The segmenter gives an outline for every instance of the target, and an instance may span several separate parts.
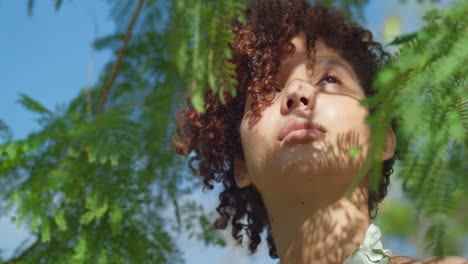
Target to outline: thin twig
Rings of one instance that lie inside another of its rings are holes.
[[[103,96],[101,98],[97,114],[98,115],[102,114],[104,110],[104,106],[106,102],[108,96],[113,83],[117,76],[117,73],[120,62],[126,49],[131,36],[132,31],[144,3],[144,0],[139,0],[138,5],[134,13],[131,21],[128,26],[126,34],[122,45],[120,49],[115,62],[112,69],[110,76],[105,83]]]
[[[92,122],[91,121],[93,117],[92,106],[92,91],[91,87],[93,68],[95,48],[93,46],[91,49],[88,65],[88,73],[86,87],[86,96],[87,106],[86,106],[88,117],[88,122]],[[94,38],[96,39],[98,35],[99,31],[99,27],[95,10],[92,10],[89,5],[83,4],[83,2],[79,2],[82,3],[83,8],[88,15],[93,25],[94,33]]]
[[[92,119],[92,103],[91,88],[92,72],[93,68],[94,52],[94,47],[91,51],[91,53],[88,66],[88,75],[86,89],[87,101],[87,105],[88,121],[90,122]]]

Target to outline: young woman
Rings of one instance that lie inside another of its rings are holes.
[[[188,104],[178,117],[178,135],[173,139],[179,154],[195,153],[188,163],[192,172],[202,178],[206,187],[211,189],[213,181],[222,182],[224,189],[220,195],[220,203],[217,209],[220,215],[214,226],[223,230],[230,222],[233,237],[241,244],[243,229],[249,240],[249,250],[254,253],[262,239],[261,234],[265,229],[270,256],[280,259],[281,264],[342,263],[418,263],[408,258],[396,256],[381,245],[379,228],[370,222],[376,217],[377,206],[386,195],[395,155],[395,142],[394,127],[389,127],[385,143],[386,147],[381,156],[384,168],[378,190],[369,191],[368,178],[364,178],[350,196],[344,196],[366,156],[371,132],[364,119],[374,110],[360,105],[360,100],[373,94],[372,82],[378,69],[386,63],[389,56],[373,38],[371,32],[348,22],[342,11],[310,6],[305,0],[286,0],[282,1],[255,1],[246,10],[247,23],[243,25],[236,20],[231,25],[236,37],[232,46],[233,56],[232,63],[236,66],[237,78],[236,96],[224,95],[226,104],[209,91],[206,95],[206,108],[203,114],[197,112]],[[433,258],[421,263],[464,263],[464,258],[452,257],[441,260]],[[361,150],[353,158],[349,153],[352,148]]]

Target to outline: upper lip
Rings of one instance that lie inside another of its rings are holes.
[[[294,131],[306,129],[314,129],[323,133],[326,133],[326,129],[321,125],[317,123],[303,120],[296,120],[288,124],[282,131],[281,131],[279,139],[281,141],[290,133]]]

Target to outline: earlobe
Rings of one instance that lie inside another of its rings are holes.
[[[243,188],[248,186],[253,183],[252,182],[248,174],[246,166],[244,160],[236,159],[234,159],[234,175],[236,184],[239,188]]]
[[[382,159],[385,160],[391,159],[394,156],[396,144],[396,138],[392,128],[390,127],[387,133],[385,143],[385,147]]]

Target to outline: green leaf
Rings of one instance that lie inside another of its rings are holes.
[[[73,148],[74,147],[70,147],[67,149],[67,153],[70,157],[77,158],[79,157],[80,153]]]
[[[53,115],[52,114],[46,107],[45,107],[41,104],[25,94],[20,94],[20,99],[18,100],[18,104],[19,103],[27,109],[34,112],[41,114]]]
[[[97,50],[101,50],[105,48],[107,48],[118,47],[122,42],[125,36],[125,34],[121,33],[117,33],[109,36],[99,38],[93,41],[93,47]]]
[[[203,113],[205,112],[205,99],[201,90],[202,89],[197,89],[194,94],[191,98],[191,102],[194,107],[198,112]]]
[[[349,150],[349,155],[353,158],[354,158],[361,152],[361,148],[356,146],[352,146]]]
[[[374,87],[379,88],[389,85],[397,76],[397,74],[394,70],[390,68],[386,68],[378,74],[376,80],[374,84]]]
[[[217,86],[216,88],[215,80],[216,78],[211,69],[210,71],[209,69],[208,74],[208,80],[210,88],[215,90],[219,88]],[[209,62],[211,62],[213,58],[213,54],[211,51],[209,54],[209,59],[208,57]]]
[[[449,126],[449,132],[451,136],[453,139],[462,141],[462,140],[466,135],[461,118],[460,117],[457,112],[452,111],[447,113],[447,123]]]
[[[4,121],[0,119],[0,139],[2,139],[6,141],[10,141],[12,139],[13,135],[11,130],[8,126]],[[1,152],[2,153],[0,149],[0,154],[1,156]]]
[[[44,218],[42,219],[41,228],[41,238],[42,242],[46,242],[50,241],[50,226],[48,218]]]
[[[37,233],[38,232],[39,222],[39,216],[34,214],[31,218],[29,226],[30,231],[34,233]],[[25,216],[23,215],[22,215],[23,217]],[[21,219],[21,216],[20,217]]]
[[[34,0],[28,0],[28,14],[31,16],[33,12],[34,6]]]
[[[61,6],[63,1],[61,0],[56,0],[55,7],[57,11],[59,10]]]
[[[3,149],[3,151],[10,157],[8,158],[13,160],[16,159],[18,153],[19,153],[18,149],[19,150],[17,145],[13,143],[8,143]]]
[[[101,206],[97,208],[96,208],[95,212],[96,212],[95,214],[97,219],[99,219],[107,212],[108,208],[108,203],[106,199]]]
[[[99,264],[106,264],[108,263],[107,252],[105,249],[101,249],[98,257],[97,262]]]
[[[83,261],[85,258],[87,251],[87,243],[86,236],[83,232],[79,241],[74,248],[74,252],[73,259],[78,262],[83,262]]]
[[[95,163],[97,159],[97,154],[93,151],[89,151],[88,154],[88,162],[91,163]]]
[[[237,17],[238,21],[243,25],[245,25],[247,21],[245,15],[240,15],[238,16]]]
[[[115,154],[111,154],[113,155],[110,155],[108,159],[110,162],[112,166],[114,166],[118,165],[118,162],[119,156]]]
[[[100,155],[97,157],[99,157],[98,162],[99,160],[99,163],[103,164],[107,164],[106,163],[108,159],[109,158],[104,155]]]
[[[3,120],[0,119],[0,132],[4,131],[9,130],[8,126],[6,124]]]
[[[84,225],[88,225],[96,216],[94,211],[89,211],[84,214],[83,214],[81,218],[80,223]]]
[[[395,37],[395,39],[394,40],[387,44],[387,46],[393,46],[405,44],[410,42],[416,39],[417,39],[418,32],[414,32],[412,33],[406,34]]]
[[[110,219],[109,219],[113,233],[116,234],[120,233],[121,229],[120,226],[121,222],[123,219],[123,215],[122,210],[118,202],[114,202],[110,212],[109,215]]]
[[[181,75],[185,74],[187,66],[188,61],[187,50],[187,43],[183,42],[181,42],[177,50],[176,56],[177,60],[176,61],[176,65],[178,70]]]
[[[60,213],[55,214],[54,219],[60,231],[66,231],[67,229],[67,224],[63,214],[63,212],[58,212]]]
[[[12,197],[12,202],[13,204],[17,204],[21,199],[21,194],[18,192],[14,192],[13,196]]]

